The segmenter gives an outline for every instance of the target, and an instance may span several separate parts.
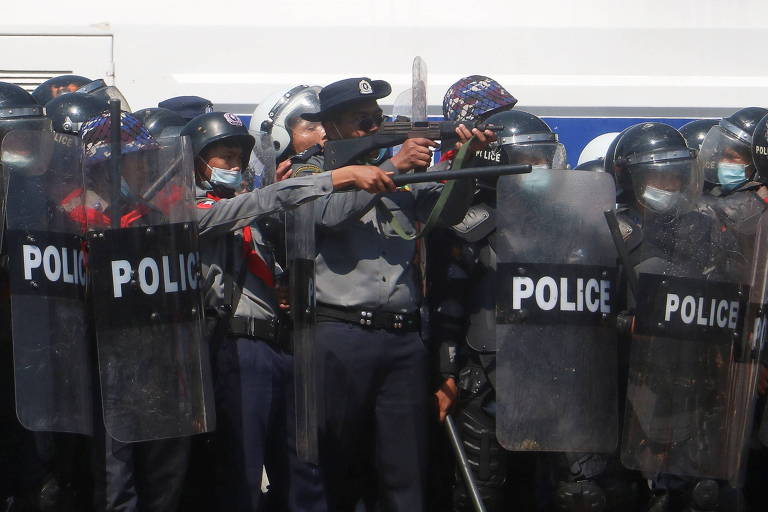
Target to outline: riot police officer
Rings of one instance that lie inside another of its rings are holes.
[[[743,218],[725,222],[717,203],[698,201],[702,193],[702,166],[695,166],[695,153],[677,130],[661,123],[643,123],[624,130],[606,154],[606,167],[615,173],[620,203],[627,205],[619,211],[620,228],[628,254],[627,281],[634,281],[628,305],[634,312],[622,449],[622,463],[652,478],[651,510],[732,510],[734,495],[721,480],[734,479],[741,469],[743,452],[747,407],[735,406],[731,413],[724,412],[724,401],[750,402],[751,386],[738,376],[744,364],[739,343],[743,331],[731,332],[742,318],[749,325],[750,309],[735,308],[732,322],[717,324],[723,331],[691,328],[674,315],[672,304],[655,311],[657,301],[685,293],[708,300],[704,286],[721,286],[718,296],[740,297],[735,288],[750,281],[755,264],[752,248],[736,239]],[[722,179],[717,185],[729,186],[732,180]]]
[[[275,292],[276,268],[271,246],[257,221],[269,215],[330,194],[336,188],[352,186],[375,192],[385,189],[391,182],[383,172],[367,168],[349,168],[279,183],[238,195],[241,177],[256,142],[238,117],[231,113],[211,112],[192,119],[181,132],[190,137],[195,155],[195,170],[204,280],[205,306],[211,325],[210,340],[214,354],[216,383],[215,388],[218,421],[217,440],[217,499],[222,510],[256,510],[261,502],[262,469],[265,465],[270,481],[270,493],[281,507],[286,507],[289,478],[287,471],[286,432],[288,425],[286,406],[292,386],[292,364],[289,347],[282,345],[278,336],[277,316],[278,306]]]
[[[175,112],[161,107],[155,108],[147,108],[134,112],[133,115],[143,123],[152,136],[156,138],[178,136],[182,128],[187,124],[188,120]]]
[[[108,109],[108,103],[95,97],[80,93],[72,93],[74,94],[59,95],[45,104],[47,116],[52,120],[54,131],[62,133],[70,133],[75,134],[79,132],[80,128],[84,122],[94,117],[98,114]]]

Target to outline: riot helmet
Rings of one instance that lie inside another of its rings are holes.
[[[755,125],[751,147],[752,161],[756,171],[752,179],[764,184],[768,184],[768,115],[766,115]]]
[[[493,114],[511,109],[516,105],[517,99],[513,96],[502,86],[490,77],[479,75],[472,75],[460,79],[449,87],[444,96],[442,107],[444,118],[451,121],[472,121],[476,119],[484,119]]]
[[[242,164],[241,169],[246,169],[250,154],[255,144],[255,140],[238,116],[232,113],[212,112],[197,116],[187,123],[181,131],[180,135],[189,136],[194,154],[199,157],[208,145],[227,138],[242,147]]]
[[[61,75],[47,80],[38,86],[31,94],[40,105],[45,105],[51,100],[59,95],[74,92],[87,83],[91,82],[91,79],[78,75]]]
[[[566,152],[564,146],[558,142],[558,137],[543,120],[532,114],[518,110],[506,110],[493,114],[485,120],[489,123],[502,126],[502,131],[497,134],[498,140],[487,150],[475,152],[476,165],[521,164],[530,164],[535,168],[566,169]]]
[[[121,103],[121,111],[131,112],[129,104],[124,96],[117,87],[107,85],[103,79],[97,79],[85,84],[76,91],[77,92],[94,96],[108,103],[112,99],[118,99]]]
[[[177,113],[165,108],[156,107],[154,108],[147,108],[136,111],[132,115],[141,121],[154,138],[178,136],[188,121],[183,117]]]
[[[604,161],[606,153],[611,144],[619,134],[619,132],[609,132],[597,136],[588,142],[580,154],[577,162],[577,166],[592,161],[600,160]]]
[[[80,93],[75,93],[71,94],[63,94],[54,98],[45,105],[47,116],[51,119],[53,126],[53,130],[60,133],[66,133],[77,134],[84,122],[94,117],[99,113],[108,109],[109,105],[100,99]]]
[[[4,82],[0,82],[0,139],[8,132],[15,129],[40,130],[50,130],[51,122],[45,117],[43,107],[37,102],[33,96],[22,88],[14,84]]]
[[[717,119],[698,119],[685,124],[679,130],[686,140],[689,148],[699,151],[704,140],[707,134],[712,127],[718,124],[719,120]]]
[[[708,186],[719,186],[723,192],[728,193],[733,191],[743,184],[751,180],[755,173],[751,151],[753,133],[758,122],[767,114],[768,110],[758,107],[749,107],[740,110],[728,117],[724,118],[715,126],[710,129],[702,143],[698,158],[698,163]]]
[[[274,93],[261,102],[253,112],[248,128],[252,132],[263,132],[270,135],[279,161],[284,160],[293,155],[301,152],[316,144],[321,143],[324,138],[325,134],[321,123],[308,121],[301,118],[301,114],[320,111],[320,102],[319,98],[320,86],[298,85],[287,90]]]
[[[702,184],[700,175],[695,164],[696,151],[689,149],[683,136],[674,128],[663,123],[649,122],[635,125],[624,130],[612,143],[606,155],[605,169],[614,175],[616,184],[618,202],[626,204],[636,201],[645,208],[657,214],[679,213],[688,209],[701,194]]]

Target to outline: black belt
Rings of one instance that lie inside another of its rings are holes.
[[[229,334],[233,336],[251,338],[257,338],[268,342],[273,343],[277,340],[277,322],[274,320],[267,320],[243,317],[232,317],[229,323],[230,327]]]
[[[417,314],[409,313],[394,313],[382,311],[364,309],[346,308],[319,304],[316,309],[318,320],[322,321],[325,319],[336,320],[359,325],[365,328],[393,330],[398,331],[415,331],[419,330],[419,318]]]

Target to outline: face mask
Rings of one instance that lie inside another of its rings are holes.
[[[723,190],[727,192],[732,191],[746,181],[746,165],[742,164],[727,162],[719,162],[717,168],[718,179]]]
[[[644,203],[651,209],[658,212],[665,212],[667,211],[677,204],[680,199],[681,193],[679,192],[672,192],[650,186],[646,186],[642,198]]]
[[[234,171],[226,169],[211,167],[210,165],[206,164],[208,168],[212,171],[210,182],[213,185],[217,185],[232,190],[239,190],[242,180],[242,175],[240,171]]]

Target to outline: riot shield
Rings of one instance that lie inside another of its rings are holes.
[[[412,105],[411,121],[416,122],[425,122],[428,120],[427,115],[427,68],[426,64],[422,58],[418,56],[414,58],[412,69],[412,98],[411,107]]]
[[[315,238],[314,205],[311,203],[300,206],[286,213],[286,255],[288,260],[291,313],[293,323],[292,338],[294,353],[294,376],[296,427],[296,449],[300,458],[316,465],[319,459],[318,437],[322,402],[318,397],[317,390],[320,377],[317,373],[319,369],[314,356],[315,298]]]
[[[643,244],[655,246],[654,255],[638,265],[638,297],[632,339],[621,459],[625,466],[653,474],[666,473],[692,477],[728,480],[737,485],[744,467],[746,449],[752,423],[760,346],[761,320],[760,316],[765,293],[767,223],[764,217],[746,229],[739,222],[730,223],[722,212],[719,198],[710,204],[700,203],[694,210],[674,218],[646,215],[643,221]]]
[[[107,432],[118,441],[129,442],[185,436],[213,430],[215,422],[209,354],[203,335],[202,301],[199,287],[200,267],[194,200],[192,151],[186,137],[172,137],[139,146],[125,146],[120,153],[112,150],[104,160],[98,148],[88,150],[85,165],[85,208],[87,212],[90,281],[97,343],[103,414]]]
[[[499,178],[497,189],[497,290],[496,294],[497,316],[496,337],[498,348],[496,364],[497,416],[497,438],[504,448],[513,451],[610,452],[616,448],[618,434],[617,341],[613,319],[616,288],[616,254],[603,214],[614,205],[615,190],[612,176],[602,173],[580,173],[564,170],[535,169],[531,174]]]
[[[83,245],[84,224],[72,209],[80,203],[82,188],[82,149],[79,137],[46,131],[24,131],[7,133],[2,143],[2,167],[8,175],[7,242],[11,298],[11,323],[13,344],[16,409],[20,423],[29,430],[66,432],[92,434],[92,377],[89,333],[84,295],[86,279]]]

